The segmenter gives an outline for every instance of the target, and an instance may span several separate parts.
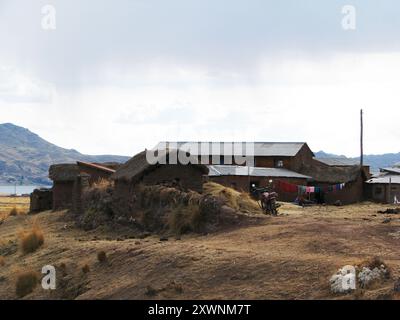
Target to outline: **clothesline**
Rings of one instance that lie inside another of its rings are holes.
[[[345,187],[346,184],[344,183],[337,184],[333,185],[320,187],[318,186],[309,186],[297,185],[282,181],[278,180],[277,181],[277,187],[284,192],[293,193],[297,192],[299,194],[314,193],[329,192],[333,192],[341,190]]]

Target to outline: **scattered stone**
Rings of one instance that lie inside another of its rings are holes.
[[[354,290],[355,290],[355,268],[352,266],[346,266],[340,269],[339,269],[337,273],[333,275],[330,279],[331,292],[334,293],[341,293],[339,294],[349,293]]]
[[[358,282],[361,288],[367,288],[374,282],[380,280],[382,280],[387,277],[388,273],[388,272],[387,268],[383,265],[379,266],[381,267],[376,267],[372,269],[367,267],[363,267],[361,271],[358,274]]]
[[[391,222],[391,218],[386,218],[381,222],[384,223],[390,223]]]

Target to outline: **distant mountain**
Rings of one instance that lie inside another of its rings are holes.
[[[347,158],[346,156],[342,155],[338,155],[327,153],[326,153],[323,151],[317,151],[319,152],[314,152],[316,158]]]
[[[393,166],[400,163],[400,153],[387,153],[389,154],[373,155],[364,155],[364,163],[370,166],[372,172],[378,172],[380,168],[389,167]],[[324,151],[321,151],[314,153],[317,158],[346,158],[345,156],[326,153]],[[359,160],[359,157],[350,158],[350,159]]]
[[[15,183],[12,181],[17,181],[18,183],[38,185],[45,185],[49,184],[48,173],[49,165],[57,163],[72,163],[77,161],[100,162],[126,162],[130,157],[107,155],[92,156],[82,154],[75,150],[70,150],[62,148],[48,142],[29,130],[9,123],[0,124],[0,184],[4,184]]]

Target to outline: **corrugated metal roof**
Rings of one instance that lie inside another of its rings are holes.
[[[400,175],[386,175],[374,178],[373,178],[367,181],[367,183],[372,184],[389,184],[390,182],[393,184],[400,184]]]
[[[381,168],[381,171],[387,172],[400,174],[400,168],[394,167],[390,167],[388,168]]]
[[[294,178],[311,179],[311,177],[304,175],[282,168],[274,168],[252,167],[243,166],[225,165],[209,165],[209,176],[243,176],[266,177]]]
[[[358,165],[360,162],[354,159],[344,158],[313,158],[316,160],[330,166],[351,166]]]
[[[254,156],[295,156],[306,143],[304,142],[184,142],[160,142],[156,147],[156,149],[162,149],[169,146],[173,149],[177,148],[184,151],[188,152],[192,155],[244,155],[245,147],[246,143],[254,145]]]

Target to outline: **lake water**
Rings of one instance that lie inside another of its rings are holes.
[[[32,193],[34,189],[47,187],[45,186],[16,186],[16,193],[17,195],[28,194]],[[9,186],[0,186],[0,195],[10,195],[15,194],[15,186],[11,185],[7,185]]]

